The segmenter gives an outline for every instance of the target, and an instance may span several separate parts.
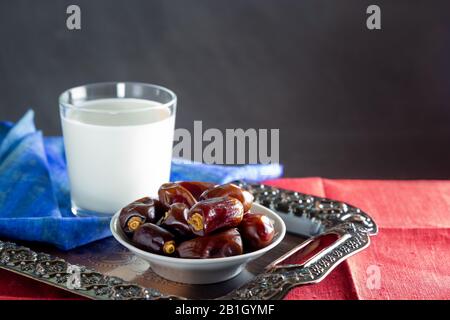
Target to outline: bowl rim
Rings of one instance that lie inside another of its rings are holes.
[[[283,220],[274,211],[259,204],[253,203],[251,208],[255,211],[262,210],[270,213],[270,218],[274,220],[276,224],[278,224],[280,230],[274,241],[267,246],[258,250],[233,256],[217,258],[199,259],[180,258],[161,255],[149,252],[138,248],[128,241],[118,225],[118,217],[121,210],[115,213],[112,218],[110,224],[110,229],[113,236],[117,241],[131,251],[136,253],[149,259],[169,263],[186,263],[194,265],[199,264],[217,263],[224,262],[230,262],[248,259],[264,254],[276,246],[284,239],[286,232],[286,226]]]

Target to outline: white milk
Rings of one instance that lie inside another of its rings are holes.
[[[75,109],[67,110],[66,116],[62,120],[62,125],[69,175],[72,201],[74,206],[86,210],[109,214],[114,213],[122,207],[135,200],[144,196],[155,196],[160,185],[165,182],[169,181],[174,127],[174,118],[169,109],[156,102],[146,100],[123,98],[116,99],[103,99],[87,102]],[[104,111],[103,113],[88,112],[93,109]]]

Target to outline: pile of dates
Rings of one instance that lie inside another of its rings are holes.
[[[233,184],[216,185],[205,182],[190,182],[165,183],[158,189],[158,200],[146,197],[129,204],[120,211],[119,222],[122,230],[136,247],[152,253],[182,258],[217,258],[238,255],[260,249],[270,244],[274,236],[274,230],[273,221],[264,215],[250,212],[253,200],[252,194]]]

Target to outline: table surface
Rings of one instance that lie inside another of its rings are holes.
[[[379,234],[372,238],[372,243],[367,249],[346,260],[319,284],[298,287],[289,292],[285,299],[450,299],[450,181],[411,181],[333,180],[318,178],[307,178],[303,179],[279,179],[267,183],[280,187],[297,191],[347,202],[370,214],[379,225]],[[71,262],[92,266],[99,271],[120,276],[126,280],[143,282],[169,293],[176,293],[195,298],[220,296],[246,280],[259,271],[276,256],[280,255],[303,240],[289,234],[284,243],[250,265],[243,274],[223,284],[206,286],[193,286],[170,283],[160,278],[147,269],[146,263],[130,254],[116,244],[111,238],[59,255]],[[52,288],[44,288],[35,281],[14,275],[6,271],[0,271],[0,297],[5,298],[49,299],[74,298],[74,296]],[[56,250],[47,248],[48,252]]]

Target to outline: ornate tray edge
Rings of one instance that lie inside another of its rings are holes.
[[[83,266],[71,264],[64,260],[44,253],[36,252],[26,247],[10,242],[6,242],[0,241],[0,267],[18,274],[43,282],[47,284],[91,299],[108,300],[130,300],[134,299],[157,300],[185,299],[182,297],[170,295],[166,295],[155,289],[151,288],[146,288],[136,284],[127,282],[120,278],[109,276],[103,274],[87,268]]]

